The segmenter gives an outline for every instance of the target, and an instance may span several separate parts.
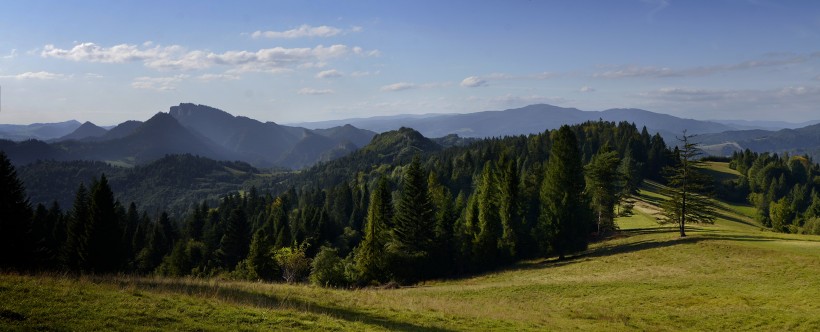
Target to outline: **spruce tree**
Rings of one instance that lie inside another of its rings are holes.
[[[246,257],[249,249],[248,243],[249,243],[250,231],[248,227],[247,218],[244,212],[241,208],[236,208],[231,212],[226,225],[225,233],[221,239],[218,254],[222,260],[223,267],[230,268],[234,268],[238,262]]]
[[[697,144],[690,141],[691,135],[687,135],[685,130],[679,139],[682,145],[678,151],[674,166],[665,167],[667,186],[663,193],[669,198],[661,204],[665,218],[659,221],[663,223],[673,223],[678,224],[681,237],[685,237],[685,223],[713,223],[716,216],[716,207],[710,196],[713,179],[699,171],[702,166],[703,162],[697,159],[701,152]]]
[[[393,211],[391,192],[386,178],[381,176],[375,189],[370,196],[370,201],[364,226],[364,238],[355,251],[355,258],[357,268],[361,274],[361,279],[365,282],[374,281],[385,281],[387,276],[386,266],[385,249],[389,227],[392,225]]]
[[[68,219],[66,233],[66,240],[62,250],[62,260],[65,267],[70,270],[76,271],[80,270],[83,264],[83,260],[86,255],[86,246],[87,236],[86,227],[89,217],[89,196],[86,188],[81,182],[75,195],[73,206]]]
[[[33,250],[32,227],[31,223],[32,213],[31,207],[25,193],[25,189],[22,183],[17,177],[16,170],[4,152],[0,151],[0,267],[26,268],[33,260]]]
[[[520,185],[521,179],[514,159],[502,160],[499,165],[498,183],[499,181],[498,194],[499,215],[501,223],[501,237],[499,241],[499,247],[506,259],[510,259],[518,257],[520,248],[519,242],[524,236],[523,232],[524,227],[521,206],[521,200]]]
[[[254,274],[254,277],[265,280],[273,280],[276,275],[278,275],[277,267],[270,252],[273,250],[273,242],[269,233],[271,229],[268,227],[260,227],[254,234],[251,240],[247,261],[249,270]]]
[[[435,217],[434,208],[428,192],[426,179],[418,157],[415,157],[406,169],[403,177],[399,200],[396,208],[390,246],[394,264],[392,269],[398,281],[412,281],[430,274],[430,255],[435,245]]]
[[[86,236],[86,245],[83,256],[84,267],[95,272],[111,272],[116,270],[121,266],[120,243],[122,235],[115,211],[115,200],[104,174],[100,179],[94,182],[90,193],[88,221],[85,228]]]
[[[497,183],[495,175],[495,170],[491,161],[487,161],[478,180],[475,194],[478,207],[478,229],[474,239],[474,258],[480,268],[490,268],[495,266],[499,260],[499,241],[502,235],[501,222],[501,218],[499,214]]]
[[[564,125],[554,133],[553,142],[540,195],[541,208],[537,233],[543,248],[549,249],[561,259],[568,253],[586,249],[591,214],[584,192],[585,186],[580,152],[575,134],[571,130],[569,126]]]

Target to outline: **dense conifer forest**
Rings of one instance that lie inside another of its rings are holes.
[[[2,162],[2,267],[23,270],[55,270],[88,273],[122,272],[127,273],[294,281],[310,279],[313,283],[328,286],[361,286],[391,282],[406,284],[428,279],[462,275],[488,270],[526,258],[555,256],[562,258],[585,249],[588,243],[616,232],[615,214],[628,214],[631,200],[644,178],[663,182],[669,170],[680,166],[680,150],[670,150],[659,135],[651,136],[646,129],[638,130],[633,124],[598,121],[560,128],[535,135],[485,139],[463,146],[444,148],[409,128],[380,134],[366,147],[349,156],[263,182],[247,190],[227,192],[218,199],[202,199],[179,217],[118,200],[105,173],[74,190],[70,207],[56,203],[31,206],[15,170],[4,154]],[[746,176],[738,182],[719,183],[717,193],[743,199],[742,189],[758,210],[762,221],[777,231],[814,231],[819,210],[817,165],[805,158],[745,152],[732,157],[732,165]],[[221,167],[242,168],[241,164],[217,164]]]

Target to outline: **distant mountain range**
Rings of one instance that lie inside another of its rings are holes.
[[[501,111],[490,111],[462,114],[430,114],[424,115],[379,117],[305,123],[298,124],[307,128],[317,128],[347,124],[377,132],[383,132],[404,127],[413,128],[427,137],[441,137],[450,134],[456,134],[463,137],[474,137],[478,138],[540,133],[548,129],[555,129],[564,124],[576,124],[588,121],[602,120],[619,122],[624,121],[635,123],[638,128],[645,126],[652,132],[658,132],[667,139],[680,135],[685,128],[689,134],[713,133],[739,129],[732,126],[715,122],[686,119],[639,109],[611,109],[603,111],[584,111],[574,108],[566,108],[544,104],[537,104],[520,108]]]
[[[170,154],[188,153],[218,160],[241,160],[260,167],[300,168],[347,154],[366,144],[376,133],[347,126],[322,130],[310,130],[305,128],[282,126],[269,121],[265,123],[244,117],[237,117],[221,110],[202,105],[181,104],[172,107],[168,113],[158,113],[146,122],[128,121],[108,130],[88,122],[78,126],[72,131],[48,142],[33,140],[17,142],[0,139],[0,149],[4,150],[15,163],[24,164],[39,160],[97,160],[126,165],[144,164]]]
[[[775,131],[761,130],[752,130],[730,131],[719,133],[705,134],[694,137],[694,141],[702,144],[702,149],[707,153],[713,155],[728,156],[734,152],[749,149],[754,152],[773,152],[777,153],[788,152],[792,154],[807,155],[816,160],[820,159],[820,123],[796,129],[783,129]]]
[[[442,146],[463,145],[477,138],[540,133],[564,125],[600,120],[618,122],[625,121],[661,134],[669,145],[673,145],[685,129],[689,135],[696,134],[708,153],[724,155],[740,149],[750,148],[755,151],[806,153],[815,156],[820,155],[820,136],[816,135],[818,125],[774,131],[760,129],[742,130],[749,128],[794,125],[785,122],[707,121],[680,118],[639,109],[611,109],[603,111],[590,111],[540,104],[514,109],[463,114],[437,114],[386,116],[306,123],[290,126],[238,116],[208,106],[184,103],[170,108],[169,113],[159,113],[145,122],[127,121],[107,130],[90,122],[80,123],[76,121],[51,124],[13,125],[0,125],[0,135],[11,140],[0,140],[0,147],[17,163],[29,163],[36,160],[97,160],[126,165],[144,164],[168,154],[189,153],[217,160],[241,160],[257,167],[280,167],[298,169],[347,155],[369,143],[377,133],[412,128]],[[25,137],[38,139],[24,141]]]
[[[17,141],[31,139],[46,140],[55,139],[69,134],[81,126],[81,123],[75,120],[55,123],[37,123],[25,125],[0,124],[0,139],[5,139]]]

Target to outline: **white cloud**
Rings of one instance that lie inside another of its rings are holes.
[[[122,44],[109,47],[105,47],[92,43],[80,43],[69,49],[61,49],[51,45],[46,45],[41,53],[43,58],[54,58],[78,61],[101,63],[117,63],[142,62],[146,67],[158,70],[195,70],[206,69],[218,66],[229,67],[229,73],[258,72],[277,73],[290,70],[294,68],[312,68],[323,67],[328,59],[340,57],[351,53],[356,47],[338,44],[327,46],[321,45],[311,48],[290,48],[278,47],[262,49],[255,51],[229,51],[218,53],[202,50],[187,51],[182,46],[174,45],[165,47],[159,46],[142,46]],[[369,52],[361,51],[365,55]]]
[[[104,76],[96,73],[86,73],[85,76],[85,78],[92,79],[100,79],[104,78]]]
[[[588,86],[582,86],[579,90],[579,92],[587,93],[594,92],[597,90],[593,88]]]
[[[396,83],[383,86],[379,89],[382,91],[392,91],[390,92],[399,91],[413,89],[418,88],[418,85],[413,83],[403,82],[398,82],[400,83]]]
[[[324,25],[316,27],[308,25],[302,25],[297,28],[284,31],[255,31],[250,35],[254,38],[269,38],[271,39],[282,38],[288,39],[310,37],[330,37],[338,35],[342,33],[342,29]],[[354,31],[355,33],[362,30]]]
[[[342,76],[342,73],[335,69],[332,69],[328,70],[322,71],[316,74],[317,79],[318,78],[337,78]]]
[[[151,90],[164,91],[175,90],[178,84],[179,83],[188,78],[188,75],[182,74],[178,75],[165,77],[139,77],[135,78],[131,84],[132,88],[139,89],[147,89]]]
[[[303,88],[297,91],[297,93],[301,95],[322,95],[331,94],[335,93],[335,91],[330,89],[319,89],[307,88]]]
[[[54,73],[43,71],[37,72],[26,72],[15,75],[10,75],[0,76],[0,78],[7,78],[21,80],[27,80],[31,79],[40,80],[54,80],[70,78],[71,77],[63,74]]]
[[[483,86],[487,84],[487,81],[476,76],[470,76],[461,81],[460,85],[463,87],[478,87]]]
[[[177,45],[165,47],[158,46],[146,48],[141,48],[137,45],[121,44],[110,47],[103,47],[94,43],[88,42],[78,44],[70,49],[60,49],[51,44],[45,45],[43,50],[40,55],[45,58],[59,58],[77,61],[97,62],[106,63],[122,63],[136,61],[141,61],[171,57],[174,53],[178,53],[183,49]]]

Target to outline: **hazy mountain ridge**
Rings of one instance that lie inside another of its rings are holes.
[[[794,154],[806,154],[815,159],[820,158],[820,123],[796,129],[782,129],[777,131],[757,130],[728,131],[723,133],[705,134],[694,137],[694,141],[702,144],[704,152],[714,155],[729,155],[733,152],[748,149],[754,152],[773,152],[777,153],[788,152]]]
[[[17,141],[27,140],[31,139],[46,140],[58,138],[69,134],[81,126],[81,123],[75,120],[53,123],[35,123],[27,125],[0,124],[0,139],[5,139]]]
[[[414,128],[427,137],[441,137],[451,134],[457,134],[462,137],[473,137],[478,138],[541,133],[545,130],[558,128],[564,124],[578,124],[587,121],[603,120],[616,122],[625,121],[636,124],[639,128],[645,126],[652,132],[658,132],[666,138],[672,139],[676,135],[680,135],[684,129],[691,134],[722,132],[737,129],[727,125],[714,122],[680,118],[669,115],[638,109],[610,109],[603,111],[584,111],[574,108],[567,108],[544,104],[536,104],[519,108],[500,111],[489,111],[461,114],[450,114],[414,116],[394,116],[340,120],[332,122],[304,123],[300,125],[312,127],[318,124],[335,123],[348,123],[356,127],[381,132],[398,129],[402,127]]]
[[[146,122],[127,121],[107,130],[87,121],[72,132],[50,143],[33,140],[20,142],[0,141],[0,146],[16,164],[24,164],[39,160],[96,160],[128,165],[144,164],[170,154],[193,154],[217,160],[242,160],[259,167],[276,167],[301,168],[343,156],[366,144],[376,133],[351,126],[331,128],[314,132],[305,128],[281,126],[272,122],[262,122],[242,116],[234,116],[221,110],[207,106],[184,103],[170,108],[168,113],[159,112]]]

